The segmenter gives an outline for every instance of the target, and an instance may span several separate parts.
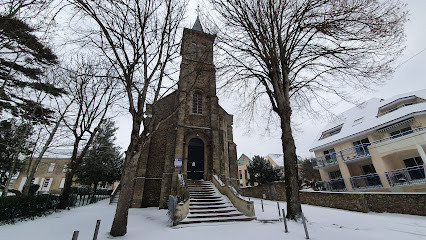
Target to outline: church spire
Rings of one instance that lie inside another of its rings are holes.
[[[201,24],[199,19],[200,9],[198,5],[196,12],[197,10],[197,18],[192,28],[192,30],[201,31],[199,32],[204,32]]]

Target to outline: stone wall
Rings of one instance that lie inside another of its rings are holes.
[[[300,196],[302,203],[311,205],[327,207],[362,212],[383,212],[407,214],[415,215],[426,216],[426,193],[379,193],[325,192],[300,191]],[[248,197],[263,198],[264,193],[267,200],[274,200],[285,201],[285,188],[283,182],[272,182],[274,183],[252,187],[241,188],[241,194]]]

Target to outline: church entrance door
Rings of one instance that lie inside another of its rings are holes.
[[[188,152],[187,173],[187,177],[188,179],[197,180],[203,179],[204,171],[204,144],[202,140],[197,138],[194,138],[189,141],[188,148]]]

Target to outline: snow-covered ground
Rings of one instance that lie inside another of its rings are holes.
[[[270,240],[281,239],[305,239],[303,225],[292,221],[288,222],[289,233],[284,233],[283,221],[260,221],[225,223],[217,223],[198,225],[170,227],[166,210],[158,210],[157,208],[131,209],[129,213],[128,232],[126,236],[119,238],[114,238],[108,235],[114,214],[116,205],[108,205],[108,199],[98,203],[63,211],[52,215],[10,225],[0,226],[0,239],[15,240],[33,239],[48,240],[71,239],[74,230],[79,230],[79,240],[92,239],[97,218],[101,220],[101,224],[98,239],[113,239],[128,240],[132,239],[157,240],[181,239],[190,240],[229,240],[234,239],[255,240],[266,239]],[[426,239],[426,217],[397,214],[381,213],[361,213],[307,205],[303,205],[303,210],[308,220],[308,227],[310,239],[322,239],[331,240],[336,239],[353,240],[366,239],[409,240]],[[264,201],[264,213],[262,210],[259,199],[254,199],[255,203],[256,215],[260,220],[273,220],[279,218],[276,201]],[[284,202],[280,202],[280,208],[286,207]]]

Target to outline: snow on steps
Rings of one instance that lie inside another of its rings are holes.
[[[111,201],[110,204],[115,204],[115,206],[118,202],[118,201],[120,194],[120,190],[118,190]]]
[[[190,197],[190,202],[189,213],[185,219],[180,222],[180,224],[206,223],[217,222],[249,221],[254,220],[254,217],[248,217],[236,209],[226,197],[222,196],[212,183],[207,181],[202,181],[188,180],[187,184]]]

